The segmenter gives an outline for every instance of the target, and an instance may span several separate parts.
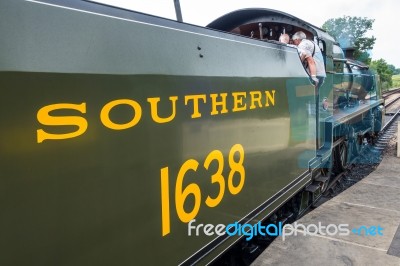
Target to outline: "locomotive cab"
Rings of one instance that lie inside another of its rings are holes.
[[[281,34],[288,34],[290,38],[298,31],[302,31],[306,34],[307,38],[317,44],[322,52],[327,73],[334,73],[332,58],[334,57],[333,52],[333,47],[334,39],[322,29],[286,13],[274,10],[264,9],[245,9],[232,12],[215,20],[207,26],[214,29],[225,31],[263,41],[279,44],[277,48],[282,47],[291,47],[278,41]],[[333,75],[328,75],[322,87],[320,86],[319,91],[315,91],[308,101],[310,115],[314,116],[316,137],[316,149],[320,149],[324,146],[330,146],[330,144],[325,144],[324,124],[327,119],[333,116],[333,94],[332,89],[333,79]],[[299,56],[297,61],[288,62],[287,67],[301,63]],[[297,95],[293,101],[297,103]],[[304,70],[305,75],[308,75],[305,69]],[[299,89],[302,85],[298,84]]]
[[[324,59],[326,74],[325,82],[315,93],[315,101],[310,113],[315,115],[316,139],[317,139],[316,148],[317,158],[321,158],[323,162],[335,152],[343,153],[348,146],[347,158],[341,163],[345,164],[359,153],[363,139],[368,138],[369,143],[381,128],[384,111],[383,102],[378,84],[378,77],[369,70],[367,65],[355,60],[347,58],[338,43],[324,30],[291,15],[278,11],[266,9],[245,9],[232,12],[219,18],[208,25],[207,27],[236,34],[261,41],[279,44],[278,49],[288,45],[278,42],[280,35],[285,33],[292,37],[295,32],[302,31],[306,34],[307,39],[314,41],[320,48]],[[289,66],[299,62],[289,62]]]
[[[328,34],[322,34],[323,30],[297,18],[280,11],[265,9],[245,9],[241,10],[235,11],[221,17],[210,23],[207,27],[214,29],[223,31],[262,41],[276,43],[282,45],[287,45],[278,41],[281,34],[288,34],[290,38],[298,31],[303,31],[306,35],[308,40],[312,40],[319,45],[325,60],[326,56],[326,45],[325,38],[332,39]]]

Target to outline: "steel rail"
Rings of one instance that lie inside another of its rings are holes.
[[[396,89],[388,91],[384,93],[382,93],[382,97],[385,98],[386,98],[391,95],[396,93],[400,92],[400,88],[396,88]]]
[[[385,132],[390,126],[393,122],[397,120],[397,118],[400,114],[400,108],[391,118],[386,124],[382,127],[381,132]]]
[[[385,105],[385,107],[389,107],[390,106],[399,100],[400,100],[400,96],[397,97],[397,98],[390,102]]]

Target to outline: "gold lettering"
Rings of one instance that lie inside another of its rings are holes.
[[[256,107],[255,103],[257,102],[258,103],[258,107],[261,108],[262,108],[262,104],[261,101],[262,95],[260,91],[252,91],[250,92],[251,98],[251,102],[250,109],[255,109]]]
[[[43,129],[37,129],[37,143],[42,143],[44,140],[49,139],[57,140],[64,139],[73,138],[82,135],[87,130],[88,124],[86,119],[82,117],[78,116],[51,116],[49,113],[55,110],[66,109],[70,109],[78,111],[83,114],[86,113],[86,103],[76,104],[62,103],[45,106],[40,109],[37,114],[37,121],[43,125],[52,126],[77,126],[78,128],[76,131],[68,133],[58,134],[53,134],[45,132]]]
[[[100,114],[100,118],[103,125],[111,129],[118,130],[123,130],[134,126],[140,121],[142,114],[142,109],[141,107],[136,101],[128,99],[121,99],[119,100],[115,100],[108,103],[103,107]],[[131,121],[124,124],[119,124],[115,123],[110,120],[109,115],[110,111],[115,107],[119,105],[124,105],[122,104],[128,105],[132,107],[135,113],[134,116]]]
[[[265,107],[275,106],[275,94],[276,90],[254,91],[231,92],[233,102],[231,107],[231,102],[227,103],[228,93],[219,93],[192,95],[188,95],[184,96],[184,103],[189,110],[192,108],[191,118],[199,118],[202,116],[200,108],[204,109],[207,108],[212,116],[222,114],[228,113],[229,111],[236,112]],[[45,140],[50,139],[57,140],[73,138],[81,135],[85,133],[88,127],[88,122],[82,114],[86,114],[86,102],[79,104],[61,103],[44,106],[37,113],[37,119],[40,124],[44,126],[54,126],[49,129],[54,131],[51,133],[42,128],[37,129],[37,143],[41,143]],[[132,99],[118,99],[109,102],[103,106],[100,112],[100,119],[102,124],[106,127],[113,130],[122,130],[134,127],[141,121],[143,111],[140,103]],[[169,103],[159,106],[162,97],[156,97],[146,98],[149,105],[151,118],[156,123],[168,123],[174,120],[178,111],[178,104],[184,104],[179,101],[179,96],[169,96]],[[112,121],[110,117],[110,112],[119,105],[128,105],[133,111],[132,117],[129,116],[128,122]],[[64,114],[72,111],[80,113],[75,116],[67,116]],[[64,133],[63,128],[73,126],[78,128],[72,129],[66,128]],[[206,105],[208,96],[211,103]],[[55,115],[51,112],[58,110]],[[250,99],[247,99],[247,94],[249,94]],[[62,113],[58,112],[63,109]]]
[[[154,122],[161,123],[166,123],[171,121],[175,118],[176,114],[176,101],[179,99],[177,98],[179,97],[175,96],[168,97],[172,103],[172,113],[169,117],[165,118],[162,118],[158,116],[158,103],[160,100],[160,98],[159,97],[153,98],[149,98],[146,100],[150,103],[151,115],[154,121]]]
[[[275,104],[275,90],[272,90],[272,96],[270,92],[271,91],[265,91],[266,95],[266,105],[264,106],[268,107],[269,105],[269,100],[271,103],[273,107]]]
[[[188,101],[192,100],[193,102],[193,112],[191,116],[191,118],[199,118],[201,117],[201,113],[199,111],[199,102],[200,98],[203,102],[204,103],[206,103],[206,95],[204,94],[200,95],[189,95],[185,96],[185,105],[189,104],[188,103]]]
[[[227,113],[228,111],[226,107],[226,98],[228,94],[226,93],[220,93],[221,101],[218,102],[217,100],[218,94],[210,94],[210,96],[212,100],[212,108],[211,115],[215,115],[219,114],[218,109],[217,111],[217,106],[221,106],[221,110],[220,113]]]
[[[247,98],[246,97],[246,92],[233,92],[232,95],[234,99],[234,103],[232,111],[235,112],[239,111],[243,111],[246,110],[246,104],[243,104],[243,99]]]

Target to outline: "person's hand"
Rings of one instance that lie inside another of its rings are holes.
[[[315,87],[317,87],[318,86],[319,80],[314,76],[311,77],[311,78],[313,82]]]

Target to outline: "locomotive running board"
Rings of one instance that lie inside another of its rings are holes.
[[[320,186],[316,184],[312,184],[308,186],[305,188],[305,192],[306,191],[314,193],[320,188]]]

